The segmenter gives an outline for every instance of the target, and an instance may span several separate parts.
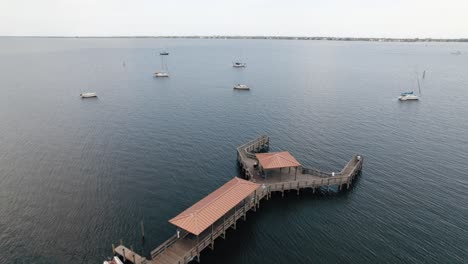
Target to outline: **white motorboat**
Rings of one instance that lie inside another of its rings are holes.
[[[96,92],[83,92],[85,93],[80,93],[80,97],[83,98],[90,98],[97,97],[97,96]]]
[[[250,90],[250,88],[246,85],[242,84],[238,84],[234,86],[233,89],[238,90]]]
[[[238,62],[233,62],[233,67],[238,68],[242,68],[246,67],[246,63]]]
[[[102,263],[104,264],[125,264],[116,256],[115,256],[111,259],[107,260]]]
[[[116,256],[114,256],[113,262],[116,264],[125,264]]]
[[[166,72],[156,72],[155,74],[154,72],[154,77],[169,77],[169,74]]]
[[[419,96],[418,96],[411,91],[412,92],[405,92],[401,93],[399,97],[397,98],[401,101],[412,100],[419,100]]]

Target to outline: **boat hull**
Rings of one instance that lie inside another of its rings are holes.
[[[154,77],[169,77],[169,74],[167,73],[162,72],[158,72],[154,74]]]
[[[81,93],[80,96],[82,98],[93,98],[97,97],[97,94],[95,93]]]
[[[236,90],[250,90],[250,87],[249,87],[245,85],[242,85],[238,86],[234,86],[233,89]]]
[[[398,98],[400,101],[404,101],[419,100],[419,97],[415,95],[401,95],[403,96],[399,96]]]

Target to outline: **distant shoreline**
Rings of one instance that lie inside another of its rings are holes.
[[[303,37],[281,36],[0,36],[0,38],[147,38],[170,39],[248,39],[263,40],[261,39],[270,40],[315,40],[338,41],[357,41],[380,42],[468,42],[468,38],[445,39],[439,38],[390,38],[346,37]]]

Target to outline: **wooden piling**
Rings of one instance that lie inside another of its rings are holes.
[[[141,224],[141,234],[143,241],[145,239],[144,228],[144,224],[142,219]]]

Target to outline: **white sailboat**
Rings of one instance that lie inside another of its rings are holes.
[[[82,92],[84,93],[80,93],[80,97],[83,98],[92,98],[97,97],[97,93],[95,92]]]
[[[232,63],[233,67],[236,68],[244,68],[248,65],[244,62],[243,63],[242,56],[243,58],[242,54],[242,50],[241,49],[239,57],[235,59]]]
[[[234,86],[233,89],[238,90],[250,90],[250,87],[246,86],[248,85],[242,84],[238,84]]]
[[[414,93],[414,91],[410,91],[402,92],[398,98],[398,100],[402,101],[406,101],[411,100],[409,101],[415,100],[419,100],[421,96],[421,87],[419,78],[419,74],[416,73],[416,76],[418,87],[419,96]],[[424,80],[425,76],[425,71],[424,71],[422,77]]]
[[[154,77],[169,77],[168,68],[166,62],[165,64],[164,56],[162,55],[160,55],[161,59],[161,66],[162,70],[154,73]]]
[[[237,61],[238,62],[233,62],[233,67],[236,68],[244,68],[246,67],[246,63],[241,62]]]

